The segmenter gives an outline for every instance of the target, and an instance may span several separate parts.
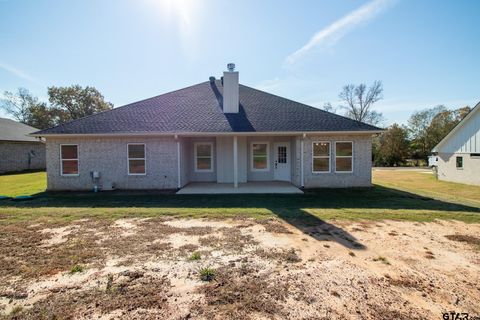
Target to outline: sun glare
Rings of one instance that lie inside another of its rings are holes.
[[[169,21],[173,21],[177,23],[184,33],[185,33],[192,25],[196,16],[198,16],[198,9],[199,0],[150,0],[149,2],[153,3],[159,11],[163,18]]]

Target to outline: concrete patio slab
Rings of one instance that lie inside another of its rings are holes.
[[[249,194],[271,194],[275,193],[282,194],[303,194],[303,191],[288,182],[274,181],[262,182],[255,182],[239,183],[238,188],[234,188],[233,184],[229,183],[190,183],[178,191],[176,194]]]

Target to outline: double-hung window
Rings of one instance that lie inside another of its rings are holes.
[[[61,174],[64,176],[75,176],[79,174],[78,157],[78,145],[60,145],[61,153]]]
[[[195,172],[213,172],[213,143],[205,142],[207,143],[201,143],[199,142],[194,144],[195,162]]]
[[[330,142],[318,142],[312,142],[312,172],[315,173],[330,172]]]
[[[353,142],[335,142],[335,172],[353,172]]]
[[[252,171],[268,171],[269,169],[269,144],[265,142],[255,142],[251,144],[251,167]]]
[[[146,175],[146,157],[145,144],[127,144],[128,170],[128,175]]]

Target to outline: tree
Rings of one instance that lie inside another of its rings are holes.
[[[68,87],[53,87],[48,88],[50,106],[43,102],[41,102],[35,97],[25,88],[19,88],[17,93],[13,93],[6,91],[4,94],[5,98],[0,100],[0,108],[4,109],[6,113],[11,115],[15,120],[40,129],[44,129],[99,112],[112,109],[114,104],[104,101],[104,98],[97,89],[88,86],[84,88],[78,85]]]
[[[373,149],[374,151],[374,161],[375,165],[386,166],[395,166],[404,164],[406,159],[407,159],[410,151],[409,147],[408,132],[408,128],[404,126],[401,126],[395,123],[379,136],[374,139]]]
[[[326,102],[322,107],[323,110],[331,113],[336,113],[336,108],[332,106],[333,105],[329,102]]]
[[[365,84],[355,85],[351,84],[344,86],[341,93],[340,92],[339,97],[346,105],[341,106],[346,110],[346,116],[355,120],[368,123],[374,125],[378,125],[384,122],[385,120],[382,113],[372,110],[373,105],[382,98],[383,88],[381,81],[375,81],[369,89]]]
[[[88,86],[84,88],[78,85],[74,85],[69,87],[57,87],[53,86],[48,88],[49,101],[53,110],[55,110],[55,122],[62,123],[80,118],[100,112],[112,109],[114,104],[105,101],[103,96],[96,88]]]
[[[411,146],[413,153],[413,158],[426,160],[430,154],[432,149],[456,126],[470,110],[470,107],[465,107],[454,110],[448,110],[443,104],[429,109],[425,109],[414,113],[408,121],[409,132],[412,141]]]
[[[418,159],[427,159],[430,152],[433,147],[428,134],[430,125],[435,115],[446,110],[445,106],[437,106],[437,107],[426,109],[413,113],[409,119],[408,122],[409,131],[412,142],[412,146],[413,158]]]
[[[23,88],[18,88],[17,92],[14,93],[7,91],[4,92],[4,98],[0,102],[0,106],[5,112],[13,117],[17,121],[22,123],[29,124],[30,112],[31,109],[41,104],[36,97],[33,96],[27,89]]]

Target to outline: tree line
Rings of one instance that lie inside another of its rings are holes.
[[[413,113],[405,126],[395,123],[386,128],[384,132],[373,139],[372,152],[374,166],[397,166],[406,165],[409,160],[413,160],[415,166],[428,159],[432,150],[472,109],[467,106],[452,110],[447,109],[444,105],[427,108]],[[355,85],[351,84],[344,86],[339,95],[341,103],[338,107],[333,107],[331,103],[326,103],[322,109],[331,112],[340,113],[349,118],[376,126],[381,126],[387,121],[382,113],[372,109],[373,105],[383,98],[383,87],[381,81],[375,81],[369,88],[366,84]]]
[[[443,104],[435,107],[426,109],[413,113],[410,117],[407,125],[400,125],[395,123],[387,128],[386,131],[373,139],[373,157],[374,165],[379,166],[399,166],[407,164],[407,160],[413,160],[416,165],[422,162],[427,161],[432,149],[470,112],[471,108],[467,106],[453,110],[448,110]]]
[[[0,108],[19,122],[26,124],[39,129],[44,129],[100,112],[112,109],[114,104],[105,101],[104,97],[96,88],[88,86],[84,87],[76,85],[65,87],[60,87],[52,86],[47,89],[49,103],[41,101],[24,88],[20,88],[15,92],[5,91],[3,97],[0,101]]]

